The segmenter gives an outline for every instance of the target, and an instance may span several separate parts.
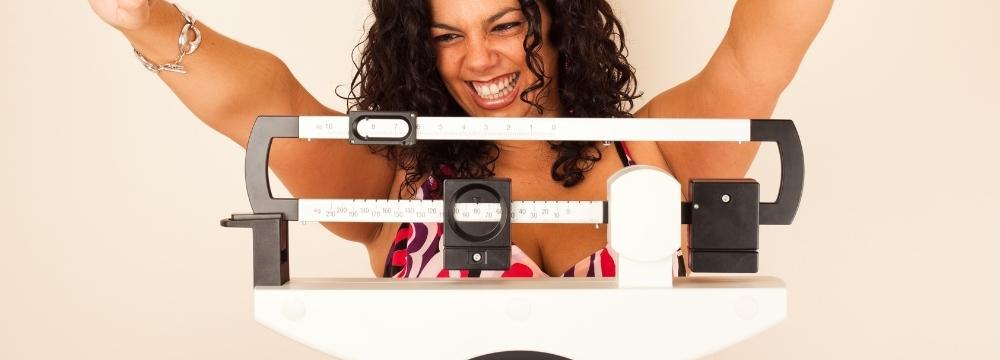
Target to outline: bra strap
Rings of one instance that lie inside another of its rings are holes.
[[[619,141],[615,141],[614,144],[619,158],[623,165],[623,167],[627,167],[633,164],[633,162],[628,155],[623,142]]]

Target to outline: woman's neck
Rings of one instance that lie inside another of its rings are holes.
[[[524,171],[548,174],[552,164],[556,157],[547,141],[498,140],[493,142],[500,148],[500,153],[496,163],[497,169],[520,172]],[[549,117],[555,117],[564,116],[563,109],[556,96],[542,111],[534,114],[526,114],[526,116]]]
[[[506,171],[537,171],[541,173],[547,174],[551,165],[555,158],[550,146],[546,141],[507,141],[495,141],[500,150],[499,156],[496,163],[497,169],[502,169]]]

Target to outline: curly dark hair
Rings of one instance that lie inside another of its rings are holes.
[[[637,96],[634,69],[627,61],[623,29],[606,0],[518,0],[528,28],[524,46],[528,67],[538,80],[522,91],[520,98],[540,111],[542,106],[528,98],[528,93],[549,86],[552,75],[545,74],[539,50],[543,42],[540,6],[545,6],[552,19],[549,40],[558,53],[558,96],[566,113],[560,116],[579,117],[629,117]],[[449,93],[437,70],[434,47],[430,30],[432,21],[429,7],[425,0],[370,0],[374,19],[365,37],[354,50],[362,50],[355,62],[357,71],[352,79],[349,96],[343,96],[351,110],[386,111],[413,111],[422,116],[468,116]],[[404,189],[414,195],[417,181],[428,173],[437,178],[491,178],[500,149],[492,141],[422,141],[411,147],[395,146],[372,147],[372,152],[381,152],[406,171],[406,179],[399,189],[400,198]],[[582,181],[585,175],[602,157],[594,141],[550,141],[549,145],[558,155],[551,169],[552,179],[569,188]]]

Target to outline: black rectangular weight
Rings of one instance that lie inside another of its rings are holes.
[[[735,273],[756,272],[759,226],[759,184],[753,179],[714,180],[692,180],[689,185],[691,208],[691,220],[689,240],[690,265],[693,272],[730,272]]]
[[[510,268],[511,246],[510,230],[511,226],[511,179],[446,179],[443,183],[444,217],[443,229],[444,243],[444,267],[450,270],[506,270]],[[460,222],[456,220],[455,205],[461,203],[500,203],[500,220],[496,222],[464,221]]]
[[[699,249],[730,250],[756,250],[758,246],[759,216],[759,184],[751,179],[741,179],[737,180],[694,180],[690,181],[691,223],[689,247]]]

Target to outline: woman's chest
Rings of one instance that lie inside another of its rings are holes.
[[[598,224],[528,224],[514,223],[511,230],[512,242],[516,245],[546,273],[552,276],[560,276],[579,262],[598,252],[606,246],[606,225]],[[604,159],[586,174],[583,181],[569,188],[553,180],[550,176],[540,177],[536,174],[507,174],[512,180],[512,197],[514,201],[606,201],[606,178],[624,166],[614,157]],[[524,179],[519,182],[514,179]]]

